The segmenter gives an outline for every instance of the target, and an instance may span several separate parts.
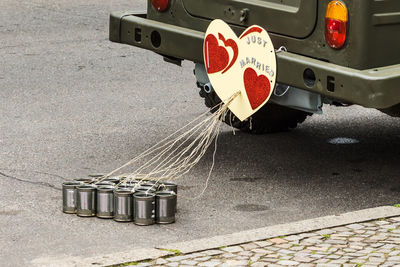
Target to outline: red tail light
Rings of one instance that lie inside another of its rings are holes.
[[[169,5],[169,0],[152,0],[152,4],[154,8],[158,11],[162,12],[166,10],[167,10],[167,9]]]
[[[338,49],[342,48],[345,43],[347,33],[348,13],[347,9],[344,3],[340,1],[331,1],[327,7],[325,19],[325,39],[328,45],[333,48]]]

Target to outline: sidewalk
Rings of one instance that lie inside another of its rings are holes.
[[[45,266],[322,266],[365,266],[400,266],[400,208],[386,206],[347,213],[335,216],[329,216],[235,233],[162,246],[158,247],[124,252],[92,258],[38,259],[32,265]]]
[[[256,266],[333,266],[400,266],[400,216],[391,218],[353,224],[300,234],[268,239],[239,245],[204,251],[204,252],[157,259],[150,262],[136,264],[139,266]]]

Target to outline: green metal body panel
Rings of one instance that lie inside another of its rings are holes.
[[[227,21],[238,35],[246,28],[255,23],[268,29],[275,47],[285,46],[288,51],[277,54],[278,72],[278,82],[315,92],[345,102],[359,104],[366,107],[386,108],[400,103],[400,0],[343,0],[349,9],[349,29],[345,46],[339,50],[331,49],[324,40],[325,12],[329,0],[224,0],[171,0],[170,8],[165,12],[156,12],[149,0],[147,14],[136,14],[132,12],[113,12],[110,17],[110,40],[151,50],[167,57],[172,60],[186,59],[196,62],[203,62],[202,49],[204,34],[211,20],[217,18]],[[315,74],[315,85],[305,83],[303,75],[306,69],[311,69]],[[241,22],[239,15],[244,8],[248,9],[247,20]],[[252,9],[256,5],[270,18],[263,20],[261,12]],[[308,18],[302,25],[299,13]],[[214,5],[219,8],[213,12],[209,5]],[[207,3],[203,8],[200,3]]]
[[[238,26],[249,25],[263,25],[268,32],[284,35],[297,38],[305,38],[313,32],[317,19],[317,0],[294,0],[290,1],[272,0],[257,1],[251,0],[243,0],[239,1],[235,0],[182,0],[184,7],[190,15],[197,17],[211,19],[224,18],[225,22]],[[246,19],[241,20],[241,17],[244,12],[248,13]],[[207,11],[205,13],[205,7],[207,7]]]

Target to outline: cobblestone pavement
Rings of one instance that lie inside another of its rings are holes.
[[[149,262],[133,263],[137,266],[258,266],[343,266],[400,266],[400,216],[386,219],[354,224],[294,235],[278,237],[261,241],[226,247],[196,253],[156,259]]]

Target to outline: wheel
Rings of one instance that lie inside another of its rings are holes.
[[[295,127],[299,124],[305,121],[306,117],[313,114],[302,111],[289,108],[271,103],[268,103],[259,110],[248,119],[242,122],[234,115],[229,111],[223,120],[227,124],[232,126],[242,131],[254,134],[262,134],[286,131]],[[206,93],[203,88],[199,86],[200,90],[199,94],[205,101],[205,105],[209,108],[211,112],[216,112],[212,108],[221,102],[220,99],[214,91]]]

